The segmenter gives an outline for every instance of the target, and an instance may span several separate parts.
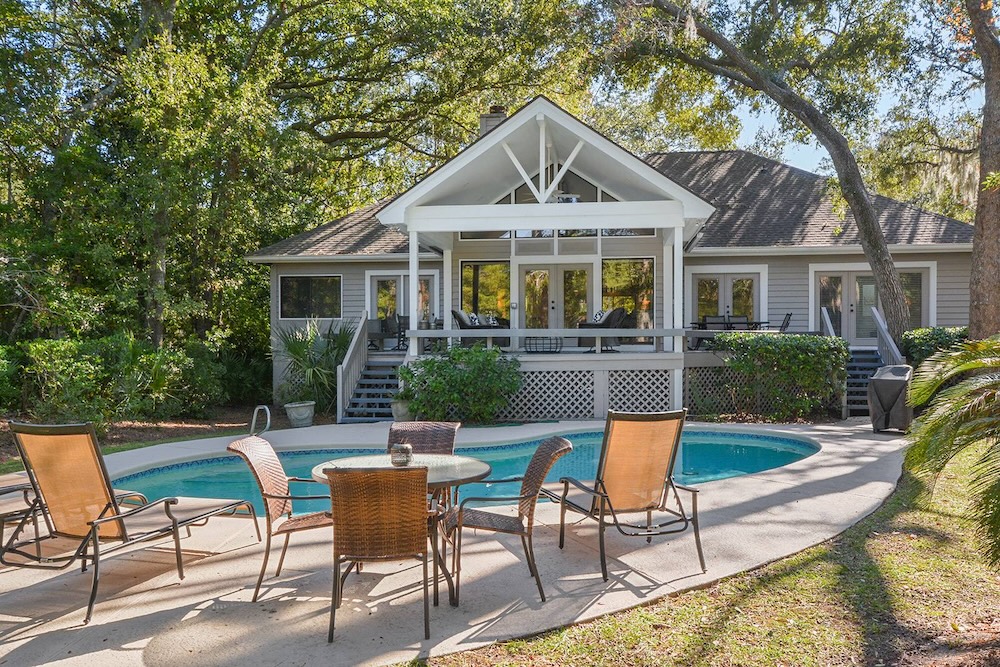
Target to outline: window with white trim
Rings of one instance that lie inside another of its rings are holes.
[[[313,275],[311,276],[281,276],[279,282],[279,318],[284,319],[303,319],[312,318],[337,319],[342,317],[342,275]]]

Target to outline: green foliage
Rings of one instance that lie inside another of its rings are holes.
[[[410,401],[410,411],[422,419],[433,421],[453,419],[463,422],[485,424],[494,423],[497,415],[521,386],[520,363],[514,358],[503,355],[499,348],[486,348],[481,343],[469,348],[454,346],[439,355],[424,356],[398,370],[404,388],[397,397]]]
[[[21,373],[24,362],[24,354],[15,346],[0,346],[0,411],[7,412],[16,412],[20,409],[21,397]]]
[[[918,473],[936,476],[942,472],[947,464],[963,451],[983,447],[968,482],[974,498],[970,513],[977,526],[987,560],[994,566],[1000,565],[1000,403],[1000,336],[985,340],[967,341],[952,349],[935,353],[917,369],[910,388],[909,400],[916,407],[932,401],[929,407],[912,426],[908,438],[911,443],[906,456],[906,464]]]
[[[120,334],[99,339],[78,341],[66,339],[33,341],[23,344],[26,358],[23,371],[25,402],[33,419],[49,422],[90,421],[102,425],[113,419],[159,419],[177,416],[204,416],[209,409],[224,402],[226,397],[221,383],[223,368],[213,353],[200,343],[189,344],[185,350],[168,348],[154,349],[152,345],[127,334]]]
[[[968,338],[968,327],[930,327],[926,328],[915,329],[904,332],[901,342],[901,352],[909,361],[912,366],[917,367],[934,354],[954,347]]]
[[[819,414],[840,407],[840,401],[846,385],[846,365],[849,358],[849,349],[846,341],[840,338],[805,335],[775,334],[751,332],[728,332],[717,335],[714,340],[715,349],[731,352],[726,365],[737,373],[737,380],[727,386],[743,412],[757,414],[776,420],[786,420]],[[765,415],[761,406],[773,405],[773,412]]]
[[[343,322],[334,330],[332,323],[326,332],[322,332],[317,321],[309,320],[304,328],[286,328],[275,331],[274,357],[286,362],[283,383],[278,397],[283,403],[311,400],[316,402],[318,410],[328,412],[336,406],[337,366],[343,362],[355,330],[352,324]]]
[[[223,390],[234,405],[269,404],[273,399],[271,393],[273,368],[267,354],[235,347],[227,343],[219,351],[219,361],[223,366]]]

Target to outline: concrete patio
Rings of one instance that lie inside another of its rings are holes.
[[[294,535],[281,577],[265,579],[260,602],[250,602],[263,550],[246,518],[216,518],[184,540],[186,580],[178,582],[170,542],[109,558],[104,565],[94,620],[82,626],[91,577],[75,568],[54,572],[0,569],[0,665],[336,665],[387,664],[463,650],[582,621],[638,605],[773,561],[831,538],[876,509],[894,488],[901,469],[903,438],[892,434],[873,434],[867,420],[858,419],[828,424],[775,426],[769,430],[813,438],[823,446],[818,454],[777,470],[700,485],[700,519],[708,573],[700,574],[691,533],[655,538],[651,544],[608,531],[609,582],[601,581],[595,525],[591,520],[571,527],[565,550],[558,549],[558,507],[540,503],[534,542],[548,602],[540,603],[517,537],[467,533],[464,541],[461,606],[450,607],[443,592],[441,606],[431,608],[431,640],[423,641],[420,566],[416,561],[365,566],[363,573],[350,575],[333,645],[326,642],[331,592],[330,539],[324,530]],[[385,446],[387,423],[314,427],[266,434],[277,448]],[[161,464],[221,454],[233,436],[162,445],[107,457],[112,477]],[[527,440],[562,431],[603,429],[603,422],[563,422],[502,428],[467,428],[460,431],[459,446]],[[751,428],[711,424],[710,429]]]

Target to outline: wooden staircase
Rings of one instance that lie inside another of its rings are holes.
[[[367,364],[355,388],[350,401],[344,412],[342,423],[376,422],[392,420],[390,401],[399,388],[397,370],[404,360],[404,352],[369,352]]]
[[[881,357],[877,349],[852,349],[850,358],[847,365],[847,410],[849,416],[861,416],[869,414],[867,399],[867,390],[870,378],[883,364]]]

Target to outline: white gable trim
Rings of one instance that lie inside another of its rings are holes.
[[[415,207],[406,213],[406,226],[409,231],[425,232],[563,229],[584,229],[621,227],[624,220],[630,228],[675,228],[684,226],[683,205],[676,201],[646,202],[565,203],[561,204],[460,205]]]
[[[381,209],[375,216],[384,224],[404,227],[407,223],[406,212],[443,182],[455,176],[490,149],[505,143],[512,134],[528,123],[535,122],[541,117],[543,121],[556,124],[577,136],[584,144],[601,152],[608,159],[608,171],[625,169],[635,174],[668,197],[681,203],[685,218],[707,218],[716,210],[710,204],[672,181],[642,160],[603,136],[544,97],[538,97],[447,163]],[[533,190],[539,190],[538,185],[533,185]],[[544,153],[544,144],[539,153]]]

